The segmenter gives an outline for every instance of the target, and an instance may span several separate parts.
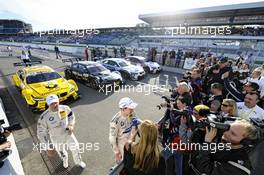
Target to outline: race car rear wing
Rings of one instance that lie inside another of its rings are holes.
[[[16,68],[18,66],[22,66],[33,65],[42,64],[42,61],[29,61],[31,62],[23,63],[25,62],[21,62],[13,63],[13,64]]]
[[[72,64],[75,62],[84,61],[84,59],[80,58],[79,58],[75,57],[77,58],[72,58],[62,59],[62,62],[65,63],[70,62]]]

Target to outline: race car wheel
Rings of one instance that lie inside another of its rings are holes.
[[[71,72],[69,70],[65,70],[65,78],[67,79],[71,79],[72,77]]]
[[[121,75],[123,79],[129,79],[130,77],[130,75],[126,72],[121,72]]]
[[[89,85],[89,87],[93,88],[94,89],[98,89],[98,82],[97,84],[96,80],[92,80]]]

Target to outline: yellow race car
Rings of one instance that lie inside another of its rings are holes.
[[[60,102],[68,100],[74,100],[79,99],[78,88],[74,80],[66,80],[58,73],[51,68],[47,66],[41,65],[36,66],[25,67],[16,71],[16,73],[11,77],[14,83],[21,91],[21,93],[26,102],[33,111],[44,111],[47,107],[45,99],[48,95],[53,94],[57,94],[60,100]]]

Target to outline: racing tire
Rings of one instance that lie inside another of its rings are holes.
[[[68,79],[72,79],[73,77],[70,72],[69,70],[65,70],[65,78]]]
[[[130,77],[129,73],[125,72],[121,72],[121,75],[123,79],[130,79]]]

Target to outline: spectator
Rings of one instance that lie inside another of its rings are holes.
[[[224,99],[221,105],[221,112],[222,112],[224,116],[237,117],[238,115],[237,109],[237,105],[235,101],[232,99]]]
[[[227,71],[229,75],[232,71],[232,69],[229,65],[228,58],[227,57],[223,57],[225,58],[220,59],[219,63],[220,69],[220,78],[223,74],[224,75]]]
[[[260,93],[260,97],[263,98],[264,96],[264,77],[261,76],[262,69],[261,68],[257,68],[255,69],[254,69],[251,75],[251,78],[249,80],[250,82],[254,82],[258,84],[259,85],[259,89],[258,90]]]
[[[179,67],[180,63],[181,63],[181,59],[183,55],[183,53],[181,49],[179,49],[177,53],[175,63],[175,67]]]
[[[56,55],[56,59],[62,58],[61,54],[60,56],[60,51],[57,45],[55,45],[54,50]]]
[[[258,91],[259,87],[257,83],[252,82],[248,82],[244,85],[243,86],[243,91],[240,91],[237,87],[232,84],[232,82],[226,79],[224,81],[224,85],[228,93],[228,95],[229,95],[233,98],[238,102],[244,101],[245,96],[247,93],[256,92]]]
[[[162,65],[164,66],[166,62],[166,60],[168,56],[168,51],[165,49],[162,54]]]
[[[238,111],[238,116],[241,118],[248,120],[250,120],[250,118],[257,118],[261,120],[264,120],[264,110],[258,106],[257,105],[260,96],[259,95],[257,92],[252,92],[247,94],[246,95],[244,101],[245,102],[241,102],[237,103]]]
[[[202,93],[201,95],[202,89],[203,81],[201,77],[201,73],[199,69],[193,69],[191,73],[191,76],[190,85],[192,88],[192,92],[193,102],[192,106],[197,106],[195,105],[201,104],[202,98]]]
[[[174,61],[175,61],[176,53],[174,49],[172,49],[169,53],[169,59],[170,57],[169,61],[169,65],[172,66]]]
[[[113,48],[114,58],[117,58],[117,51],[116,47]]]
[[[221,103],[217,100],[215,100],[211,102],[210,109],[210,113],[212,114],[219,115],[219,107],[221,110]]]
[[[4,129],[0,124],[0,136],[1,140],[0,147],[0,169],[4,164],[4,162],[7,158],[12,152],[10,149],[11,147],[11,142],[9,141],[7,141],[7,137],[9,136],[11,132],[7,131],[9,130],[4,130]]]
[[[231,143],[228,149],[226,148],[222,150],[218,149],[215,153],[211,153],[212,150],[208,149],[204,150],[199,150],[199,153],[195,156],[194,163],[194,168],[198,174],[224,175],[228,175],[233,174],[246,175],[250,174],[251,167],[250,165],[249,158],[247,152],[246,146],[242,145],[241,141],[245,139],[251,139],[253,140],[257,138],[257,131],[255,127],[251,124],[244,120],[239,121],[232,122],[230,129],[224,133],[222,139],[224,143]],[[210,129],[206,128],[205,142],[208,144],[211,144],[215,138],[218,131],[214,128]]]
[[[12,50],[11,46],[8,45],[7,47],[7,51],[10,57],[11,55],[12,57]]]
[[[31,59],[32,55],[31,54],[31,48],[29,47],[28,46],[27,50],[29,58]]]
[[[89,46],[86,46],[85,51],[85,60],[88,61],[90,60],[91,54],[91,50],[90,52]]]
[[[158,141],[158,130],[156,124],[148,120],[144,120],[139,127],[138,132],[137,132],[140,137],[138,142],[130,142],[125,144],[124,153],[124,171],[126,175],[165,175],[165,162],[163,157],[161,156]]]
[[[31,66],[29,57],[27,53],[23,50],[22,49],[21,59],[24,63],[26,67],[29,66]]]
[[[207,105],[210,106],[212,105],[210,104],[214,101],[219,101],[220,105],[222,102],[224,97],[223,96],[223,91],[222,93],[223,88],[221,84],[219,83],[215,83],[211,85],[211,90],[212,96],[210,96],[210,97],[207,101]],[[220,111],[220,108],[217,110]]]

